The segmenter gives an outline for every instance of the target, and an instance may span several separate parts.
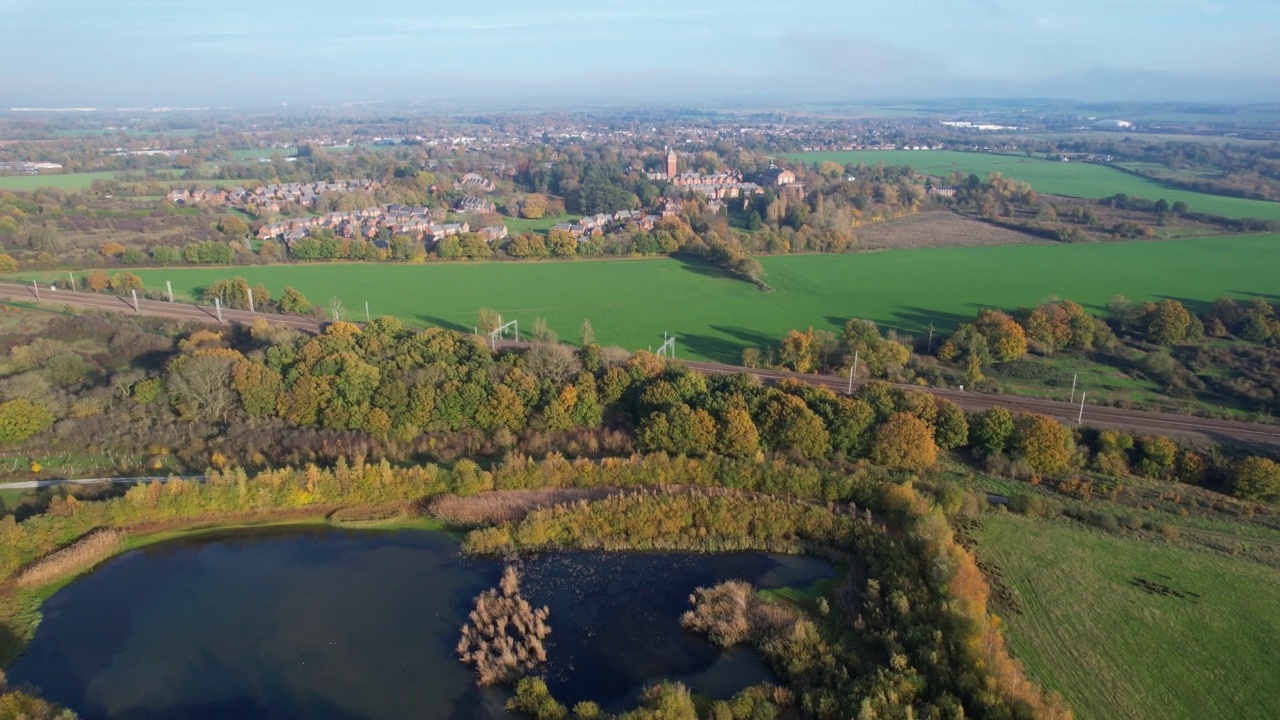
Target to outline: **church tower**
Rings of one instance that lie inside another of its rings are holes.
[[[668,146],[666,158],[666,173],[669,179],[674,179],[678,172],[678,158],[676,152]]]

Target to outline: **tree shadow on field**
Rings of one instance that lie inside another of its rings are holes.
[[[748,282],[724,269],[705,260],[680,253],[670,256],[680,264],[681,269],[706,277],[734,280]]]
[[[1172,300],[1180,303],[1190,312],[1194,314],[1201,314],[1209,310],[1212,305],[1212,301],[1205,301],[1201,299],[1196,299],[1186,298],[1168,295],[1156,295],[1157,300]]]
[[[935,333],[952,331],[961,324],[972,320],[973,316],[966,316],[955,313],[913,306],[897,306],[891,311],[896,321],[893,325],[886,326],[882,329],[892,329],[898,332],[915,335],[927,331],[932,322]],[[980,309],[984,306],[973,306]]]
[[[1258,298],[1262,298],[1272,302],[1280,301],[1280,295],[1271,294],[1248,291],[1230,290],[1229,293],[1236,295]]]
[[[452,322],[439,317],[423,314],[417,314],[415,317],[420,321],[428,325],[466,334],[470,334],[474,332],[474,327],[466,327],[458,323]]]
[[[677,339],[677,355],[682,346],[696,355],[727,364],[740,364],[742,349],[755,348],[760,349],[778,344],[782,338],[775,338],[743,328],[712,326],[712,330],[728,337],[704,335],[678,334]]]

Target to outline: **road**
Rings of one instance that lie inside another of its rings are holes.
[[[1075,423],[1079,417],[1083,424],[1142,433],[1155,433],[1173,436],[1280,446],[1280,426],[1093,405],[1086,405],[1081,417],[1079,406],[1059,401],[904,385],[900,387],[918,390],[951,400],[967,410],[978,411],[994,407],[1003,407],[1013,412],[1042,413],[1068,423]],[[45,286],[40,293],[40,303],[109,310],[208,323],[218,323],[215,308],[189,304],[140,299],[136,311],[131,300],[113,296],[63,290],[51,291]],[[848,379],[838,377],[749,368],[708,362],[686,361],[688,367],[710,374],[748,373],[768,384],[791,378],[844,392],[848,390]],[[258,319],[310,333],[321,332],[325,321],[313,318],[222,309],[222,323],[251,323]],[[0,283],[0,299],[33,303],[36,299],[32,286]],[[501,346],[518,346],[512,341],[502,341]],[[865,381],[858,380],[853,383],[855,389]]]
[[[157,476],[135,477],[116,477],[36,480],[7,483],[0,483],[0,490],[17,490],[40,489],[65,485],[135,484],[173,479],[192,480],[202,482],[208,477],[203,475],[196,476]]]

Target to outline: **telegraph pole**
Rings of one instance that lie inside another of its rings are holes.
[[[135,313],[139,313],[139,303],[136,289],[132,289],[131,291]]]
[[[370,312],[369,305],[368,301],[365,301],[366,322],[371,322],[370,316]]]
[[[247,298],[249,306],[249,309],[251,313],[255,312],[255,308],[252,289],[249,289],[247,293]]]
[[[174,303],[174,298],[173,293],[172,286],[170,281],[166,280],[166,285],[168,297],[171,304]]]
[[[1071,393],[1071,397],[1070,402],[1074,403],[1074,397],[1076,390],[1077,386],[1078,374],[1073,374],[1073,383]]]
[[[1084,411],[1085,399],[1087,393],[1082,392],[1082,394],[1080,406],[1077,423],[1082,425],[1083,409]]]
[[[36,299],[39,300],[40,296],[38,282],[35,280],[33,280],[33,289]]]
[[[73,292],[77,291],[77,286],[72,272],[68,271],[68,276],[70,284],[70,288]]]
[[[215,304],[217,319],[220,324],[223,322],[221,309],[220,298],[215,297]]]

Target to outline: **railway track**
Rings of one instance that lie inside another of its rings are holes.
[[[920,390],[952,401],[967,410],[978,411],[1001,406],[1011,411],[1041,413],[1067,423],[1075,423],[1079,418],[1083,424],[1131,431],[1275,445],[1280,446],[1280,426],[1205,418],[1168,413],[1132,410],[1096,405],[1085,405],[1082,416],[1079,405],[1045,399],[986,394],[956,390],[902,385],[904,389]],[[63,290],[50,290],[41,288],[39,303],[124,312],[206,323],[219,323],[215,308],[191,304],[139,299],[136,309],[131,299]],[[843,393],[849,389],[848,379],[838,377],[742,367],[709,362],[685,361],[686,366],[710,374],[748,373],[770,385],[784,379],[796,379]],[[249,324],[261,319],[275,325],[289,327],[308,333],[319,333],[327,323],[319,319],[239,310],[221,309],[222,324]],[[0,300],[36,303],[34,288],[0,282]],[[526,344],[501,340],[500,347],[518,347]],[[853,387],[859,387],[866,381],[854,380]]]

